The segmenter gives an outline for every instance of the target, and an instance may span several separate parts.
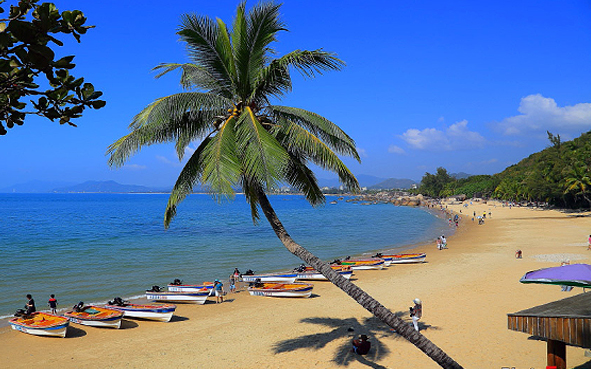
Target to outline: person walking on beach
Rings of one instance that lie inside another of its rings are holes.
[[[28,315],[32,314],[32,313],[36,312],[36,308],[34,300],[31,294],[27,294],[26,297],[28,300],[25,306],[25,310],[26,310],[25,314]]]
[[[216,303],[223,303],[223,285],[221,281],[217,279],[216,279],[214,283],[214,288],[213,286],[215,296],[216,298]]]
[[[56,298],[55,300],[55,295],[53,294],[51,294],[48,303],[49,306],[52,314],[57,314],[57,305],[58,303]]]
[[[235,287],[236,279],[233,273],[231,276],[230,274],[229,281],[230,285],[229,290],[230,288],[230,293],[231,293],[235,292],[236,286]]]
[[[353,347],[351,351],[354,352],[359,355],[366,355],[369,351],[371,347],[371,343],[368,341],[368,337],[365,335],[361,335],[360,334],[359,339],[354,339],[352,342]]]
[[[591,235],[589,235],[588,242],[588,250],[591,250]]]
[[[415,305],[414,306],[410,308],[410,315],[412,319],[412,323],[416,331],[419,332],[419,328],[418,323],[422,316],[422,303],[420,299],[416,298],[413,301]]]

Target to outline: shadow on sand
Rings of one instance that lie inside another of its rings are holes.
[[[122,319],[121,321],[121,325],[120,329],[130,329],[138,327],[139,325],[137,322],[125,319]]]
[[[300,337],[279,342],[274,345],[273,350],[275,354],[294,351],[300,349],[321,349],[331,342],[336,341],[340,343],[331,361],[340,366],[347,366],[352,362],[358,362],[372,368],[381,369],[385,367],[375,362],[381,358],[386,356],[391,352],[380,340],[386,337],[390,337],[396,340],[404,340],[401,336],[394,332],[392,328],[388,326],[375,317],[364,318],[361,322],[355,318],[342,319],[328,318],[306,318],[301,320],[302,323],[316,324],[324,326],[332,330],[327,332],[302,336]],[[351,352],[351,340],[361,334],[365,334],[368,336],[372,346],[370,351],[366,356],[361,356]],[[420,330],[437,330],[440,328],[423,323],[419,323]],[[399,317],[408,316],[407,312],[396,312],[395,315]]]
[[[82,329],[75,327],[70,324],[67,329],[66,338],[77,338],[82,337],[87,335],[87,332]]]

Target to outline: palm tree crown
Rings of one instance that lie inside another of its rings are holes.
[[[108,147],[110,166],[121,166],[134,153],[144,146],[164,142],[175,142],[178,156],[181,161],[187,146],[193,141],[201,141],[181,172],[169,199],[165,215],[166,227],[176,213],[176,205],[190,193],[197,182],[204,184],[217,196],[233,197],[235,186],[241,186],[251,207],[253,219],[258,219],[258,191],[273,188],[277,183],[286,182],[303,193],[312,205],[322,204],[325,199],[319,188],[314,174],[307,165],[312,163],[337,174],[341,182],[351,190],[359,189],[358,182],[337,155],[351,156],[359,160],[354,141],[335,124],[317,114],[301,109],[271,104],[271,98],[279,98],[292,89],[290,68],[294,68],[305,76],[312,77],[325,71],[340,69],[344,64],[335,54],[319,50],[296,50],[278,58],[271,58],[276,53],[271,46],[278,32],[286,30],[285,26],[279,19],[279,5],[271,3],[259,3],[247,13],[244,2],[238,6],[231,31],[222,20],[192,14],[184,15],[178,33],[186,45],[191,62],[182,64],[170,63],[157,66],[158,77],[175,70],[181,70],[181,86],[187,91],[157,99],[135,116],[129,127],[133,131]]]

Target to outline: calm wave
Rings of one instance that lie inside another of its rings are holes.
[[[300,264],[300,260],[285,250],[263,217],[257,226],[253,225],[249,207],[240,195],[233,202],[218,204],[207,195],[191,195],[181,204],[170,228],[165,231],[162,219],[168,196],[164,194],[0,194],[0,271],[0,289],[4,292],[0,304],[0,318],[9,315],[26,303],[25,294],[32,293],[39,309],[45,309],[49,294],[55,293],[63,309],[79,301],[100,302],[119,296],[127,297],[139,295],[153,285],[164,285],[177,277],[191,283],[227,277],[236,266],[241,270],[252,269],[258,272],[289,269]],[[271,202],[288,231],[296,241],[324,260],[379,250],[407,248],[411,245],[428,241],[448,230],[446,222],[421,209],[383,205],[364,206],[343,201],[313,209],[302,196],[270,196]]]

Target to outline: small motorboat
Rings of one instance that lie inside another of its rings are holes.
[[[249,293],[254,296],[277,297],[300,297],[307,298],[311,296],[313,285],[304,283],[257,283],[253,286],[248,288]]]
[[[213,289],[214,283],[215,282],[204,282],[201,284],[178,284],[172,283],[167,285],[167,290],[169,291],[180,292],[190,292],[199,291],[203,289],[209,289],[209,290]]]
[[[153,286],[151,290],[146,290],[146,299],[154,301],[159,301],[176,302],[187,303],[204,304],[208,297],[212,291],[211,289],[203,288],[199,290],[191,291],[163,291],[157,286]]]
[[[282,283],[294,283],[297,277],[297,273],[293,272],[289,273],[271,273],[252,275],[242,275],[242,282],[256,282],[258,279],[261,282],[266,282],[273,283],[271,282]]]
[[[361,270],[378,269],[382,269],[385,263],[383,259],[350,259],[348,260],[343,260],[340,265],[346,266],[350,266],[352,270]]]
[[[418,263],[424,263],[426,258],[426,253],[408,253],[404,254],[384,254],[379,257],[386,261],[390,261],[390,264]]]
[[[116,310],[92,305],[84,306],[82,302],[81,302],[74,306],[74,310],[64,313],[64,316],[74,323],[96,327],[107,327],[119,329],[121,325],[121,321],[123,316],[123,312]]]
[[[327,281],[328,279],[318,271],[311,267],[306,267],[301,269],[297,269],[297,280],[320,281]],[[350,279],[353,274],[352,269],[348,266],[331,266],[331,268],[345,278]]]
[[[106,308],[120,311],[124,313],[124,317],[148,319],[166,322],[170,321],[176,309],[176,305],[172,304],[133,304],[116,297],[114,300],[105,305]]]
[[[69,325],[69,321],[67,318],[43,312],[35,312],[30,315],[19,316],[9,320],[9,323],[13,329],[25,333],[34,335],[45,336],[65,337]]]

